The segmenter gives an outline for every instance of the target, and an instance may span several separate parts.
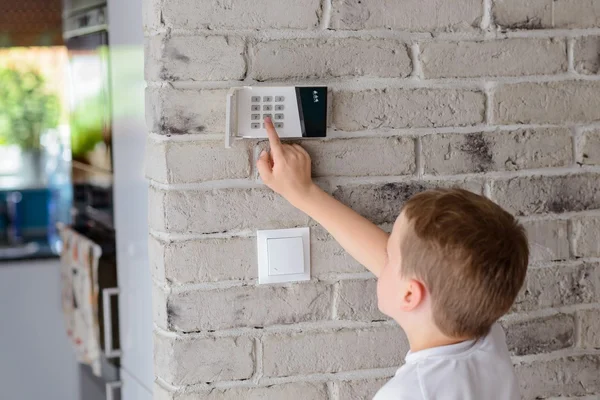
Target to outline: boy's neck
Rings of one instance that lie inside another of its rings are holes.
[[[455,338],[449,337],[443,334],[436,328],[434,329],[405,329],[411,352],[415,352],[432,348],[450,345],[459,343],[473,339],[469,337],[459,338]]]

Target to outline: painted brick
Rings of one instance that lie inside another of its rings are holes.
[[[505,124],[550,123],[562,124],[566,122],[592,122],[600,120],[600,97],[598,93],[600,89],[600,81],[563,81],[561,82],[531,83],[520,83],[501,86],[497,88],[493,97],[494,107],[493,117],[494,123]]]
[[[160,0],[152,0],[143,2],[142,8],[143,18],[143,26],[144,30],[149,30],[154,29],[160,26],[160,12],[161,4]]]
[[[590,75],[600,73],[600,36],[590,36],[576,39],[574,50],[574,65],[577,72]]]
[[[312,166],[312,173],[314,177],[338,176],[395,176],[415,173],[415,143],[413,138],[403,137],[374,137],[372,138],[362,138],[303,141],[301,144],[311,156]],[[268,148],[268,142],[261,142],[256,154],[260,154],[260,150]]]
[[[214,382],[222,380],[236,380],[249,379],[254,371],[254,339],[243,337],[207,338],[203,339],[166,337],[160,334],[154,334],[154,356],[155,374],[170,384],[175,385],[188,385],[197,383]]]
[[[165,271],[165,277],[168,281],[179,284],[220,281],[253,279],[257,278],[256,244],[254,238],[238,237],[224,239],[212,239],[194,240],[166,243],[160,243],[163,249],[162,267]]]
[[[600,165],[600,130],[596,130],[594,131],[590,131],[585,133],[583,137],[584,138],[582,146],[582,160],[583,164],[594,165]]]
[[[543,317],[525,321],[503,323],[505,328],[508,348],[511,354],[516,356],[546,353],[558,350],[572,347],[575,342],[575,319],[573,315],[561,314]]]
[[[454,89],[411,89],[389,88],[387,89],[376,89],[361,91],[341,91],[333,93],[333,122],[337,129],[348,131],[366,130],[380,128],[408,128],[474,125],[483,122],[485,97],[482,92]]]
[[[310,223],[310,218],[287,203],[283,198],[266,188],[240,189],[226,189],[178,191],[163,191],[153,188],[149,189],[149,202],[152,207],[149,219],[150,228],[160,231],[187,233],[214,233],[234,230],[263,229],[273,229],[306,226]]]
[[[161,283],[163,283],[166,281],[165,266],[165,258],[164,254],[165,244],[160,241],[152,236],[150,236],[148,242],[148,256],[150,265],[151,275],[154,281]]]
[[[600,310],[596,309],[597,310],[583,310],[578,312],[578,316],[580,327],[581,343],[583,348],[600,349]]]
[[[172,329],[185,332],[212,330],[245,327],[267,326],[277,324],[288,324],[298,322],[331,319],[331,287],[321,283],[305,283],[291,286],[247,286],[205,291],[185,291],[171,294],[168,300],[169,324]]]
[[[575,256],[582,257],[600,257],[600,239],[599,235],[600,231],[600,217],[582,217],[573,219],[572,224],[572,235],[574,246],[573,252]]]
[[[188,80],[201,81],[240,80],[244,78],[246,71],[246,62],[244,56],[245,44],[242,38],[231,36],[153,36],[146,40],[146,63],[145,67],[146,79],[150,81],[161,80],[171,81]]]
[[[439,175],[494,171],[519,170],[523,169],[567,166],[572,163],[572,140],[570,130],[565,128],[540,128],[538,129],[524,129],[513,131],[484,132],[465,134],[435,134],[427,135],[422,138],[422,157],[425,173]]]
[[[311,229],[311,275],[321,277],[333,274],[342,273],[349,273],[368,272],[365,268],[350,256],[335,240],[331,235],[320,226],[317,226]]]
[[[302,382],[296,382],[287,384],[273,385],[265,387],[249,387],[225,389],[214,389],[209,392],[195,392],[191,391],[175,393],[171,393],[157,385],[155,388],[155,400],[237,400],[241,399],[248,400],[273,400],[292,399],[315,400],[329,400],[326,384],[322,383]]]
[[[407,47],[404,43],[389,39],[376,39],[364,40],[356,38],[330,39],[318,39],[290,40],[263,42],[256,44],[253,68],[253,77],[260,81],[275,79],[304,78],[326,78],[348,76],[395,77],[406,77],[412,73],[412,64]]]
[[[399,366],[408,349],[408,344],[402,330],[396,326],[355,330],[342,330],[334,332],[284,334],[267,336],[263,337],[263,367],[265,376],[285,376],[323,372],[330,372],[349,371],[363,369]]]
[[[377,289],[377,280],[345,280],[339,282],[339,289],[337,311],[337,319],[365,321],[382,320],[389,318],[378,310]]]
[[[339,399],[348,400],[359,400],[372,399],[379,389],[384,386],[388,379],[378,379],[374,380],[348,381],[344,381],[337,384],[339,388]]]
[[[522,400],[533,400],[547,398],[555,396],[584,396],[600,392],[600,355],[584,355],[567,357],[553,360],[539,360],[526,364],[515,365],[516,374],[519,378]]]
[[[277,0],[262,1],[258,7],[256,3],[242,0],[232,0],[215,2],[211,0],[170,0],[163,3],[162,15],[167,26],[186,29],[197,29],[201,28],[214,30],[219,29],[306,29],[318,27],[321,10],[321,0],[308,0],[300,2],[285,2]]]
[[[155,324],[159,327],[163,329],[168,329],[167,301],[167,297],[165,291],[161,288],[154,284],[152,286],[152,304],[153,320]]]
[[[597,183],[600,175],[588,173],[563,176],[552,176],[518,177],[506,179],[499,179],[492,182],[491,189],[492,199],[512,213],[520,215],[548,213],[559,213],[563,212],[588,210],[600,208],[600,187]]]
[[[446,180],[437,182],[419,181],[399,182],[391,183],[348,185],[349,186],[339,186],[333,191],[333,196],[376,224],[393,223],[398,216],[404,203],[415,194],[430,189],[441,187],[460,187],[481,194],[482,188],[481,182],[473,180],[454,181]]]
[[[554,0],[554,28],[589,28],[600,27],[600,3],[596,0]]]
[[[513,312],[524,312],[555,307],[571,305],[593,303],[600,300],[600,275],[598,266],[593,264],[580,264],[578,265],[565,265],[549,267],[530,269],[523,287],[512,308]]]
[[[570,256],[568,236],[568,224],[566,220],[536,220],[524,222],[522,224],[526,230],[528,238],[530,251],[530,262],[558,261],[563,260],[568,260]]]
[[[225,132],[225,102],[227,90],[198,90],[163,88],[147,88],[146,93],[146,114],[147,126],[150,131],[161,134],[182,134],[217,133],[221,134]]]
[[[247,143],[237,142],[229,149],[225,148],[222,141],[205,141],[183,142],[175,141],[161,142],[149,140],[147,144],[146,173],[147,178],[162,183],[176,184],[181,183],[191,183],[227,179],[250,178],[251,168],[250,150]]]
[[[504,28],[515,29],[540,29],[552,27],[552,0],[494,0],[493,5],[493,17],[496,24]]]
[[[525,39],[517,38],[512,39],[471,42],[435,42],[424,44],[421,56],[423,72],[426,78],[459,78],[489,76],[515,76],[549,74],[566,72],[568,64],[567,60],[566,41],[561,39]]]
[[[336,29],[347,29],[354,30],[383,28],[387,29],[417,31],[442,30],[466,30],[478,25],[483,12],[481,2],[473,0],[459,0],[455,1],[435,0],[404,0],[400,8],[395,0],[372,0],[368,1],[354,0],[333,0],[332,28]]]

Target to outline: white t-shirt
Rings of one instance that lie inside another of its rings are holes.
[[[394,377],[378,391],[373,400],[520,400],[518,384],[507,348],[505,335],[499,324],[495,324],[487,336],[477,341],[473,340],[451,345],[432,348],[413,353],[409,351],[405,359],[406,363],[399,369]]]

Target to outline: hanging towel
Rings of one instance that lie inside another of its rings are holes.
[[[90,365],[96,377],[101,375],[101,353],[98,314],[99,309],[98,302],[99,295],[98,276],[98,261],[102,254],[101,247],[89,239],[70,228],[63,225],[58,225],[63,245],[61,256],[62,306],[67,333],[74,347],[77,360],[81,363]]]

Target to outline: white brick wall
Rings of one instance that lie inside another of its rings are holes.
[[[369,399],[396,370],[408,347],[402,331],[378,311],[374,277],[346,254],[327,232],[260,184],[254,162],[265,142],[245,140],[226,150],[222,141],[225,124],[225,93],[232,86],[263,84],[322,84],[331,87],[328,139],[302,142],[312,156],[314,174],[322,188],[387,230],[409,196],[428,188],[458,186],[487,195],[520,217],[531,242],[531,264],[526,283],[510,313],[502,319],[525,399],[559,398],[590,399],[600,396],[600,75],[600,0],[404,0],[265,0],[252,2],[239,0],[146,0],[145,9],[148,144],[146,173],[150,181],[150,253],[154,282],[156,400],[300,399],[315,400]],[[313,281],[297,284],[257,286],[255,230],[310,225]]]

